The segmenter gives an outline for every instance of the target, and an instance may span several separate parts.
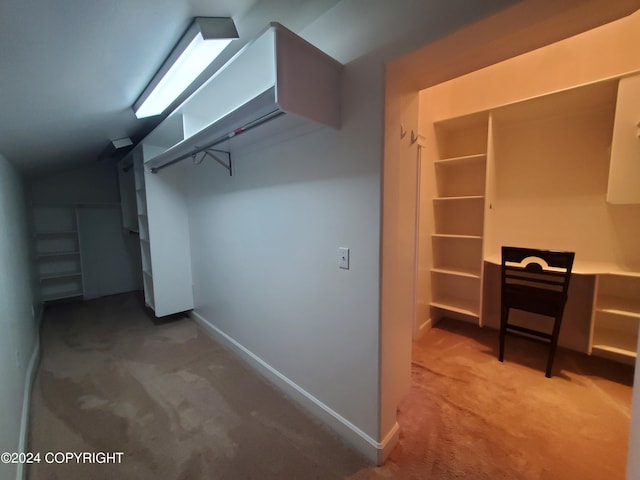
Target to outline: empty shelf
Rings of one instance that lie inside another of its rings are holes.
[[[429,304],[433,307],[453,312],[475,317],[479,317],[479,308],[477,302],[460,298],[450,297],[444,297],[433,301]]]
[[[437,160],[434,161],[434,164],[438,166],[460,165],[467,164],[472,164],[486,161],[486,153],[479,154],[471,155],[449,158]]]
[[[451,275],[461,276],[471,278],[480,279],[480,270],[476,271],[471,270],[460,267],[448,266],[442,266],[440,267],[435,267],[431,269],[432,272]]]

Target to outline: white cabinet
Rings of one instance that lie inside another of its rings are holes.
[[[36,268],[39,283],[41,300],[46,301],[56,300],[83,296],[82,264],[80,254],[80,246],[78,232],[77,210],[75,206],[35,206],[33,212],[33,218],[35,242]]]
[[[630,77],[620,78],[618,89],[609,174],[607,196],[607,202],[614,204],[640,204],[640,74]]]

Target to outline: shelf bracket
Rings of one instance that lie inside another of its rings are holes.
[[[229,171],[229,176],[233,176],[232,161],[231,152],[209,148],[202,150],[204,154],[201,160],[204,160],[204,157],[208,156],[210,157]],[[226,156],[226,158],[222,158],[220,155]],[[194,155],[194,161],[195,159],[195,153]]]

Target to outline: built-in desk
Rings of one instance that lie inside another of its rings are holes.
[[[561,334],[561,345],[577,350],[627,363],[634,364],[638,349],[637,342],[640,321],[640,272],[628,271],[608,262],[584,261],[576,259],[572,272],[572,281]],[[489,255],[484,259],[485,263],[483,324],[492,326],[499,321],[499,298],[500,280],[499,275],[501,260],[500,255]],[[523,322],[534,321],[531,314],[522,313]]]

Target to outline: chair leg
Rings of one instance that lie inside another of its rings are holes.
[[[555,317],[553,330],[550,342],[550,347],[547,365],[546,372],[546,377],[551,378],[551,374],[558,341],[559,333],[562,320],[563,313],[561,311],[558,316]]]
[[[509,313],[509,308],[502,306],[501,309],[501,317],[499,339],[499,361],[503,363],[504,355],[504,347],[508,317]]]

